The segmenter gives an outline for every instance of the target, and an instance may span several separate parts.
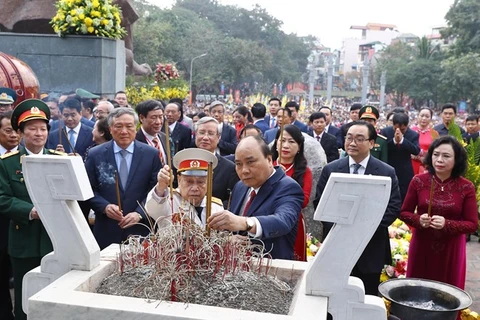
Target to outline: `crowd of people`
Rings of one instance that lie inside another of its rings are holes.
[[[392,180],[390,200],[380,225],[353,269],[352,275],[362,278],[367,294],[376,294],[382,268],[392,262],[387,227],[399,217],[414,229],[409,255],[407,276],[438,280],[463,288],[465,284],[466,264],[465,235],[476,232],[478,221],[475,186],[463,177],[467,160],[463,145],[448,134],[452,126],[458,126],[467,144],[478,139],[478,119],[474,114],[464,118],[465,130],[456,123],[456,105],[445,104],[437,117],[431,109],[423,108],[418,111],[396,108],[387,114],[370,105],[359,104],[323,106],[301,111],[298,102],[271,98],[266,105],[257,102],[249,106],[226,106],[222,100],[199,106],[184,106],[181,98],[165,101],[148,100],[131,107],[125,92],[117,92],[113,100],[103,99],[83,90],[62,94],[58,100],[48,96],[23,101],[16,106],[16,93],[8,88],[0,88],[0,225],[2,232],[0,255],[0,319],[13,319],[9,290],[10,268],[13,272],[15,295],[15,319],[26,319],[21,302],[23,275],[40,264],[40,259],[52,250],[52,245],[28,194],[22,175],[22,157],[32,154],[47,154],[79,156],[83,158],[94,196],[80,205],[100,248],[127,241],[129,235],[148,235],[151,218],[159,228],[171,222],[172,213],[180,211],[201,227],[234,232],[238,241],[262,242],[264,253],[275,259],[306,260],[305,227],[301,210],[309,204],[312,187],[316,190],[313,205],[317,206],[330,174],[334,172],[387,176]],[[305,153],[305,139],[315,139],[326,154],[327,162],[316,186]],[[210,162],[213,167],[211,216],[207,217],[207,173]],[[333,225],[324,223],[324,239]]]

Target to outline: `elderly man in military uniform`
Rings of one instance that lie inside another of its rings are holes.
[[[384,136],[377,133],[377,137],[375,141],[374,147],[370,150],[370,154],[376,158],[386,163],[388,159],[387,138]],[[376,122],[379,117],[379,113],[377,109],[372,106],[366,105],[361,108],[359,112],[359,119],[367,122],[371,124],[376,128]]]
[[[15,91],[9,88],[4,87],[0,87],[0,114],[13,110],[13,107],[15,102],[17,98]]]
[[[18,132],[25,143],[16,151],[8,153],[2,156],[0,162],[0,214],[10,219],[8,245],[8,253],[11,258],[14,278],[15,302],[15,319],[27,319],[22,309],[22,283],[24,275],[29,271],[40,265],[41,258],[53,250],[49,237],[41,222],[39,215],[30,198],[24,180],[22,170],[22,158],[29,155],[56,154],[64,154],[53,150],[48,150],[44,147],[48,136],[50,113],[50,109],[43,101],[36,99],[23,100],[14,110],[11,119],[12,128]]]
[[[208,163],[212,163],[212,169],[216,167],[218,161],[214,154],[202,149],[191,148],[180,151],[173,157],[173,165],[177,168],[178,188],[173,191],[173,208],[170,199],[169,183],[172,178],[171,170],[167,164],[158,172],[158,183],[149,193],[147,197],[146,206],[147,212],[149,216],[156,220],[160,228],[165,227],[171,224],[173,213],[180,213],[183,218],[188,218],[200,226],[205,227],[206,223],[206,202],[207,184],[212,182],[207,180]],[[220,199],[212,197],[211,213],[220,212],[224,209]]]

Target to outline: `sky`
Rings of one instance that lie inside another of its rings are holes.
[[[431,28],[437,26],[446,24],[444,17],[455,0],[395,0],[368,0],[364,1],[354,0],[294,0],[290,1],[280,0],[218,0],[222,5],[236,5],[250,10],[257,3],[270,14],[283,22],[283,31],[287,33],[295,33],[299,36],[313,35],[320,38],[322,44],[333,49],[340,49],[343,38],[358,38],[362,35],[360,30],[350,30],[350,25],[365,25],[370,22],[396,25],[399,32],[404,33],[412,33],[420,37],[431,33]],[[176,0],[147,0],[163,8],[170,8]]]

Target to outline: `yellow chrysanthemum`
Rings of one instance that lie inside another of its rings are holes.
[[[71,9],[73,10],[70,10],[70,14],[71,16],[75,16],[77,12],[75,9]]]
[[[85,25],[89,28],[92,26],[93,22],[94,21],[90,18],[89,17],[85,18]]]
[[[92,7],[95,8],[99,7],[100,4],[98,0],[93,0],[92,3]]]
[[[109,23],[109,20],[107,19],[103,19],[101,23],[105,26]]]
[[[92,27],[87,27],[87,28],[88,33],[93,33],[94,32],[94,28]]]
[[[80,14],[79,17],[80,20],[84,20],[85,19],[85,15],[84,14]]]

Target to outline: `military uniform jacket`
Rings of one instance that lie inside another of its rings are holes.
[[[388,162],[388,148],[387,144],[386,137],[382,136],[383,135],[378,134],[373,148],[370,150],[371,155],[387,164]]]
[[[155,192],[155,187],[147,194],[146,207],[148,215],[156,221],[159,228],[165,227],[172,224],[171,223],[172,212],[177,213],[181,211],[190,215],[190,218],[198,225],[205,227],[206,223],[206,196],[202,201],[201,206],[203,209],[201,215],[201,219],[198,217],[196,209],[193,205],[181,196],[178,190],[174,190],[173,203],[173,212],[168,187],[164,196],[160,197]],[[212,197],[212,214],[223,211],[224,210],[222,202],[220,199]]]
[[[24,147],[19,147],[18,151],[7,154],[1,157],[0,164],[0,214],[7,216],[10,219],[8,252],[11,257],[18,258],[42,257],[53,250],[52,244],[46,231],[41,221],[37,219],[31,220],[29,218],[30,211],[34,207],[28,193],[23,176],[21,159],[28,154]],[[53,150],[44,149],[44,154],[63,154]]]

